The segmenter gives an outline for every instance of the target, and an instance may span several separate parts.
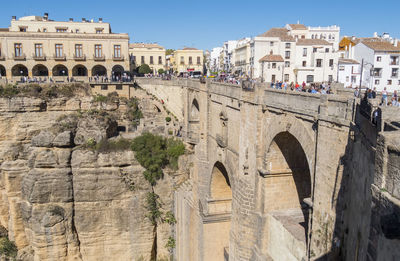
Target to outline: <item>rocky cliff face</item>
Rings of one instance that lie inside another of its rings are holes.
[[[90,139],[98,141],[118,135],[116,121],[103,115],[93,114],[76,114],[77,111],[97,109],[101,107],[118,112],[119,106],[114,104],[109,107],[93,102],[93,97],[58,98],[48,101],[38,98],[17,97],[0,99],[0,224],[7,229],[10,240],[15,241],[18,248],[18,259],[26,260],[148,260],[153,256],[166,257],[170,254],[166,244],[173,232],[170,224],[164,223],[154,226],[147,217],[146,202],[146,194],[152,189],[142,175],[143,169],[136,160],[131,150],[108,152],[99,152],[84,145]],[[186,167],[175,172],[168,171],[163,180],[154,187],[154,191],[160,196],[164,213],[172,209],[173,189],[187,177],[189,156],[183,156],[180,160],[180,166]]]

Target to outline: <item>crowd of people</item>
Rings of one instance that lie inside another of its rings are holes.
[[[270,85],[271,88],[296,91],[312,93],[329,94],[332,92],[330,83],[312,83],[308,86],[303,80],[302,84],[292,82],[289,84],[286,82],[279,81],[277,82],[272,82]]]
[[[398,95],[397,90],[394,90],[392,94],[388,93],[387,89],[385,86],[384,89],[381,93],[381,100],[380,105],[385,106],[389,106],[400,107],[400,98]],[[376,88],[370,89],[368,88],[365,93],[366,98],[371,99],[376,99],[378,95],[378,93],[376,90]],[[358,89],[356,89],[355,94],[356,97],[358,97]]]

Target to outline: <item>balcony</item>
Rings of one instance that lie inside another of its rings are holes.
[[[77,61],[86,61],[86,55],[78,55],[74,54],[74,60]]]
[[[389,62],[391,63],[388,65],[399,65],[399,61],[397,60],[393,60]]]
[[[398,78],[398,73],[392,73],[391,76],[391,78]]]
[[[105,56],[104,55],[98,56],[94,55],[93,58],[94,61],[105,61]]]
[[[54,60],[57,61],[66,61],[66,55],[65,54],[61,55],[54,54],[53,57]]]
[[[113,61],[124,61],[124,55],[116,56],[113,55]]]
[[[26,55],[25,54],[21,54],[17,56],[14,54],[13,55],[13,59],[17,61],[21,61],[26,60]]]
[[[42,54],[43,55],[39,55],[33,54],[32,56],[35,61],[46,61],[46,56]]]

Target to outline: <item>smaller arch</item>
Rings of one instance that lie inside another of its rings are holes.
[[[72,75],[75,76],[88,76],[88,72],[86,67],[83,65],[79,64],[75,66],[74,66],[72,70]]]
[[[19,64],[14,66],[13,65],[11,72],[12,72],[12,76],[28,76],[28,70],[26,66]]]
[[[55,76],[68,76],[68,68],[65,66],[61,64],[57,64],[59,65],[54,66],[52,72],[54,77]]]
[[[32,69],[32,75],[35,76],[43,77],[44,76],[48,76],[49,74],[47,67],[41,64],[39,64],[35,65]]]
[[[2,65],[0,65],[0,77],[5,77],[6,75],[6,70],[4,66]]]
[[[217,161],[214,165],[213,167],[211,179],[211,183],[210,192],[211,198],[216,199],[230,199],[232,198],[232,194],[231,185],[229,178],[228,173],[225,167],[221,162]]]
[[[122,75],[124,71],[124,68],[120,65],[115,65],[114,67],[113,65],[112,72],[112,76],[114,77],[118,77],[118,79],[121,79]]]
[[[198,114],[200,114],[199,105],[197,100],[195,97],[192,102],[190,114],[191,120],[199,120],[200,115]]]
[[[107,70],[104,66],[100,65],[95,65],[92,69],[92,76],[107,76]]]

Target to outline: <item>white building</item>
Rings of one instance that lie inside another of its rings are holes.
[[[343,83],[345,88],[350,88],[348,87],[354,88],[359,86],[360,80],[360,64],[358,61],[351,59],[340,58],[338,62],[339,69],[338,72],[338,81],[339,83]],[[363,78],[366,79],[368,75],[364,69],[363,76]]]
[[[388,41],[363,41],[354,46],[354,58],[358,61],[362,61],[364,69],[362,73],[367,76],[363,78],[362,87],[376,88],[378,91],[382,91],[387,86],[387,91],[392,92],[395,90],[400,90],[399,68],[400,52],[400,47],[395,45]],[[367,72],[372,71],[371,75]]]
[[[232,72],[233,66],[233,62],[234,60],[232,59],[233,55],[233,52],[237,45],[238,41],[236,40],[231,40],[224,42],[223,48],[222,53],[223,51],[223,69],[224,71],[229,73]]]
[[[323,39],[311,39],[309,30],[306,26],[298,24],[290,24],[282,28],[273,28],[266,32],[253,38],[250,44],[251,52],[250,62],[251,68],[251,78],[261,78],[266,81],[270,81],[305,82],[310,83],[314,82],[335,81],[337,77],[337,62],[338,54],[334,46],[336,44]],[[335,39],[339,37],[335,34]]]
[[[250,43],[251,39],[249,38],[245,38],[238,40],[237,45],[233,52],[232,57],[233,62],[234,60],[234,66],[232,70],[232,72],[238,75],[245,75],[250,76]]]
[[[220,65],[220,59],[221,53],[223,50],[223,48],[221,47],[214,47],[210,53],[210,59],[209,68],[211,72],[217,72],[221,70]]]
[[[333,47],[336,52],[338,49],[340,38],[340,27],[339,27],[335,25],[331,25],[333,26],[319,27],[321,26],[315,27],[308,27],[308,33],[307,38],[316,39],[322,39],[328,41],[328,42],[333,44]]]

